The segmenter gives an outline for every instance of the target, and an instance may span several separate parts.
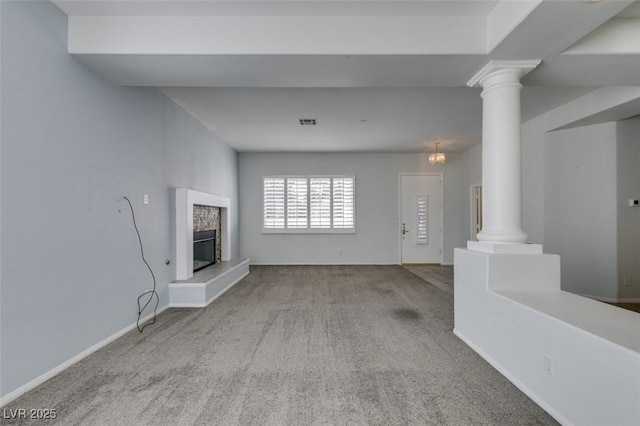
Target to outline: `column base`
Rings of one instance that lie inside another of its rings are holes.
[[[477,234],[478,241],[490,243],[500,243],[521,244],[525,244],[528,240],[528,235],[521,230],[517,229],[504,230],[500,231],[491,230],[484,227],[481,232]]]
[[[467,248],[470,250],[493,254],[543,254],[543,248],[541,244],[530,244],[508,243],[498,243],[478,241],[467,241]]]

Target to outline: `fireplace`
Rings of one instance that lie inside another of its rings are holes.
[[[193,205],[193,272],[200,270],[221,260],[220,222],[220,208],[215,206],[199,205]]]
[[[194,262],[194,249],[199,250],[193,243],[199,239],[195,234],[197,232],[215,230],[215,264],[231,260],[231,243],[229,221],[230,199],[215,195],[184,188],[176,188],[175,198],[176,216],[176,280],[187,280],[193,278]],[[212,247],[210,241],[208,247]]]
[[[205,231],[194,232],[193,241],[193,270],[194,272],[216,263],[216,230],[209,230]]]

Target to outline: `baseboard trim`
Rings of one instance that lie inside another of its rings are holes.
[[[259,262],[253,262],[249,265],[254,266],[397,266],[397,263],[355,263],[351,262],[343,263],[327,263],[323,262],[319,263],[306,262],[300,263],[281,263]]]
[[[318,263],[307,262],[299,263],[281,263],[259,262],[251,262],[250,265],[253,266],[402,266],[402,263],[355,263],[351,262],[341,263],[328,263],[324,262]],[[435,263],[431,265],[453,266],[453,263],[446,262],[441,264]]]
[[[168,307],[175,308],[202,308],[206,307],[210,304],[215,300],[221,296],[228,290],[248,275],[249,275],[249,271],[248,271],[232,282],[219,292],[213,296],[204,303],[170,303]],[[204,284],[197,284],[198,286],[202,286]]]
[[[4,406],[58,374],[100,349],[131,331],[137,328],[137,323],[132,324],[104,339],[78,354],[15,390],[0,398],[0,407]],[[140,324],[143,324],[153,318],[153,313],[140,319]],[[170,307],[168,304],[155,311],[157,316]]]
[[[566,418],[558,412],[542,398],[525,385],[517,378],[509,372],[499,363],[485,352],[469,339],[456,329],[454,327],[453,333],[483,358],[487,362],[521,391],[542,408],[557,421],[564,426],[572,426],[573,424]]]
[[[606,297],[587,294],[578,294],[581,296],[591,299],[603,302],[612,303],[640,303],[640,298],[612,298]]]

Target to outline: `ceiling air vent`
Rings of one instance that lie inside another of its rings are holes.
[[[317,123],[316,119],[308,118],[300,118],[299,121],[300,125],[305,126],[315,126]]]

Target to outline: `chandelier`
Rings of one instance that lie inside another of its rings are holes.
[[[435,153],[431,153],[429,156],[428,160],[430,164],[434,165],[435,164],[444,164],[446,159],[444,153],[438,152],[438,146],[441,142],[437,141],[435,143],[435,149],[436,149]]]

